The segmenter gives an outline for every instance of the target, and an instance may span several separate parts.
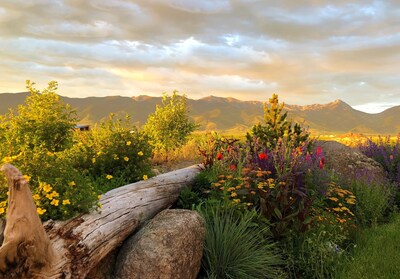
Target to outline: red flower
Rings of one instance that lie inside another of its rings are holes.
[[[325,162],[324,157],[322,157],[320,158],[319,167],[321,169],[325,168],[324,167]]]
[[[322,147],[320,146],[318,146],[316,151],[316,155],[319,156],[322,154]]]
[[[223,159],[223,155],[220,153],[218,153],[216,157],[218,160],[222,160]]]
[[[262,153],[259,154],[259,159],[262,160],[267,160],[268,159],[268,155],[262,152]]]
[[[230,170],[234,171],[238,170],[237,169],[236,165],[232,164],[231,164],[229,168]]]

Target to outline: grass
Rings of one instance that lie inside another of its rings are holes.
[[[338,278],[343,279],[357,279],[361,278],[366,279],[380,279],[378,278],[391,279],[400,278],[400,214],[396,213],[392,218],[390,223],[377,227],[366,229],[360,235],[357,241],[357,246],[354,250],[353,255],[353,259],[343,270],[341,274]]]
[[[256,211],[245,211],[242,216],[238,216],[238,212],[218,201],[210,201],[196,208],[205,219],[206,223],[206,233],[204,254],[202,263],[208,278],[227,279],[265,279],[280,278],[280,267],[283,263],[273,243],[266,237],[269,233],[269,227],[259,227],[253,222],[257,215]]]

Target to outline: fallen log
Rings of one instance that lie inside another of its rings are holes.
[[[160,175],[151,179],[130,184],[110,191],[103,195],[100,200],[102,208],[99,212],[95,211],[66,221],[47,221],[44,225],[40,222],[28,183],[17,169],[11,165],[7,164],[0,168],[6,175],[10,192],[6,223],[3,235],[4,239],[3,244],[0,248],[0,278],[84,278],[93,267],[112,250],[120,245],[142,222],[151,218],[162,210],[171,206],[177,199],[182,188],[186,187],[202,169],[202,165],[197,165]]]

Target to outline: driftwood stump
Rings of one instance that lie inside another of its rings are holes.
[[[149,219],[162,210],[171,206],[177,199],[182,188],[186,187],[202,169],[202,165],[197,165],[158,176],[148,180],[135,183],[112,190],[103,195],[100,201],[102,205],[102,211],[79,216],[64,222],[47,221],[43,226],[37,214],[35,204],[28,183],[14,166],[7,164],[0,169],[6,174],[9,189],[8,208],[4,232],[0,232],[0,240],[2,233],[4,238],[0,251],[0,278],[84,278],[93,267],[106,255],[121,244],[139,225],[143,221]]]

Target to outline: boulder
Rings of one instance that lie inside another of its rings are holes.
[[[387,183],[386,173],[379,163],[363,154],[358,148],[350,147],[335,141],[317,141],[315,146],[321,146],[324,154],[327,167],[333,170],[337,173],[341,175],[341,177],[347,180],[356,180],[363,179],[366,181],[374,181],[380,183]]]
[[[136,279],[187,279],[196,278],[200,268],[203,249],[203,243],[205,235],[205,226],[203,218],[195,211],[175,209],[176,210],[164,210],[155,217],[137,233],[128,239],[122,246],[117,259],[116,272],[116,278],[125,279],[135,278]]]

